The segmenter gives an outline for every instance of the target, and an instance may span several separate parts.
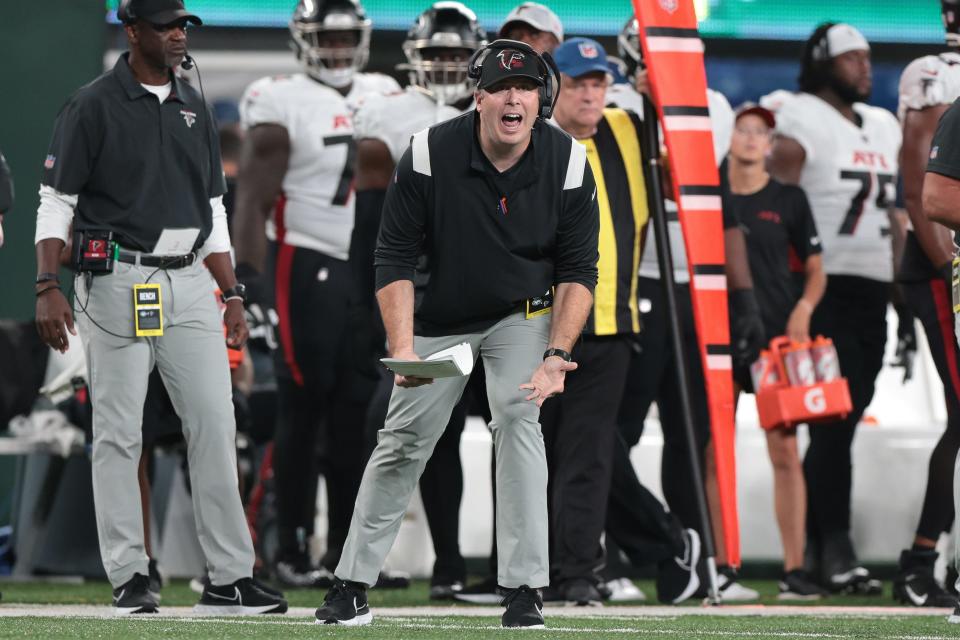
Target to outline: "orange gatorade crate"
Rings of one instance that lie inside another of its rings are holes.
[[[756,363],[751,367],[760,422],[763,428],[794,427],[801,423],[810,423],[843,419],[852,409],[852,405],[847,380],[841,377],[834,347],[829,339],[819,336],[814,341],[806,343],[796,343],[785,337],[778,337],[771,341],[769,350],[764,350]]]

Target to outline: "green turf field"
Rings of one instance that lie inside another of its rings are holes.
[[[315,591],[292,591],[287,594],[294,611],[286,616],[265,616],[254,618],[184,618],[197,598],[181,580],[164,588],[161,615],[116,619],[102,616],[109,601],[109,586],[105,583],[64,584],[0,582],[0,638],[275,638],[301,638],[394,639],[398,638],[472,640],[522,633],[524,638],[672,638],[821,639],[850,638],[925,640],[960,637],[960,625],[947,624],[943,615],[915,616],[916,610],[878,611],[894,604],[888,594],[874,598],[833,597],[822,602],[832,607],[847,607],[842,612],[805,606],[796,609],[797,614],[770,615],[759,607],[747,609],[726,606],[715,615],[696,604],[668,609],[641,606],[628,609],[616,606],[572,610],[561,607],[545,608],[547,630],[502,630],[494,610],[461,605],[448,611],[424,608],[397,612],[390,608],[438,605],[428,600],[426,583],[417,582],[408,590],[371,592],[374,624],[361,628],[315,626],[309,609],[320,603],[322,593]],[[776,605],[774,581],[745,581],[763,593],[762,604]],[[640,582],[639,586],[649,595],[654,594],[652,583]]]

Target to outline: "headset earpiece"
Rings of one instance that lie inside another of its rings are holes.
[[[131,9],[131,0],[121,0],[117,10],[117,18],[123,25],[128,25],[133,23],[138,19]]]

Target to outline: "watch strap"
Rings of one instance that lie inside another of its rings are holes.
[[[548,348],[543,355],[543,359],[546,360],[547,358],[555,356],[560,358],[567,362],[572,362],[572,355],[568,352],[564,350],[557,348]]]

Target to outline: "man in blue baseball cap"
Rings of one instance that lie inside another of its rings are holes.
[[[586,147],[588,161],[596,181],[600,220],[598,279],[593,309],[573,353],[580,370],[565,381],[565,393],[542,405],[541,416],[551,481],[551,583],[562,600],[581,606],[600,600],[598,571],[604,564],[604,552],[600,541],[605,525],[612,470],[617,416],[636,335],[641,329],[635,293],[641,240],[648,218],[640,145],[641,124],[636,114],[620,109],[604,109],[610,76],[607,55],[598,41],[573,37],[558,47],[553,54],[562,78],[553,122]],[[696,532],[678,530],[670,552],[677,555],[663,558],[657,578],[658,598],[673,604],[689,597],[699,585],[695,569],[700,547]]]

